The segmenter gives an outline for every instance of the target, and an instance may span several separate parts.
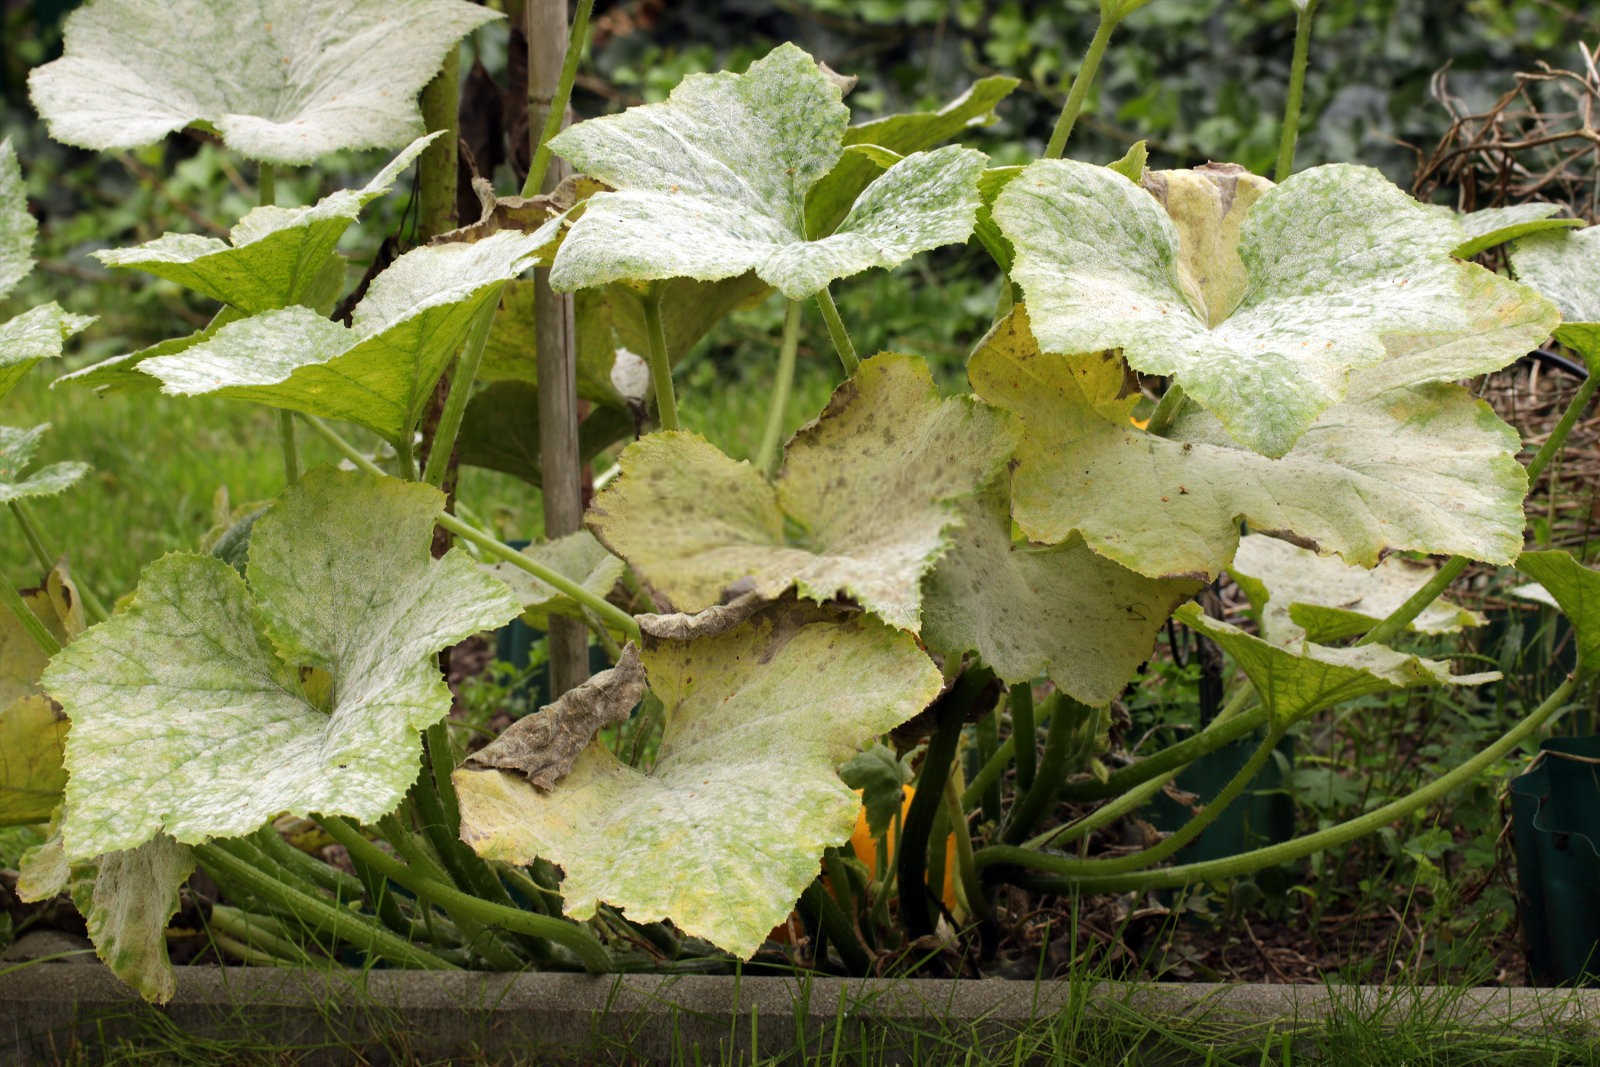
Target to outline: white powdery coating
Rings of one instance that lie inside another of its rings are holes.
[[[30,498],[55,495],[74,484],[90,469],[87,464],[73,461],[63,461],[44,468],[25,478],[23,473],[43,436],[51,428],[47,422],[27,430],[0,425],[0,504]]]

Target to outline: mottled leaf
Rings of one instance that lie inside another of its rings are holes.
[[[602,729],[626,721],[646,690],[646,679],[637,646],[629,642],[615,666],[600,672],[562,695],[556,702],[516,721],[489,744],[466,758],[465,765],[471,769],[508,771],[522,777],[539,790],[549,794],[569,773],[579,753],[590,745]]]
[[[336,191],[308,207],[288,208],[266,205],[251,210],[231,229],[228,240],[197,234],[168,234],[137,247],[97,252],[93,255],[107,266],[138,269],[171,281],[248,314],[296,304],[309,304],[316,282],[336,254],[337,242],[367,203],[387,193],[399,177],[438,134],[434,132],[413,142],[361,189]]]
[[[1510,264],[1516,276],[1555,303],[1565,321],[1556,331],[1557,339],[1579,351],[1586,357],[1592,371],[1600,370],[1600,226],[1591,226],[1582,230],[1539,233],[1519,240],[1510,247]]]
[[[1535,233],[1582,227],[1582,219],[1553,217],[1562,209],[1559,204],[1531,202],[1501,207],[1487,208],[1459,215],[1461,225],[1469,236],[1467,241],[1452,250],[1453,255],[1465,259],[1513,240]]]
[[[1202,588],[1198,581],[1148,579],[1092,552],[1076,536],[1061,546],[1045,547],[1013,543],[1007,494],[1001,489],[961,503],[962,524],[952,533],[952,547],[925,581],[922,636],[928,648],[951,660],[973,650],[1002,680],[1015,685],[1045,675],[1072,697],[1089,705],[1106,705],[1123,689],[1136,667],[1150,657],[1154,639],[1174,608]]]
[[[85,920],[88,934],[99,957],[113,973],[151,1003],[166,1003],[176,994],[176,978],[167,950],[164,929],[181,907],[179,892],[196,867],[191,850],[163,834],[136,848],[107,854],[73,866],[70,893],[74,905]]]
[[[920,580],[946,548],[949,528],[958,521],[952,502],[988,482],[1009,456],[1013,439],[1001,416],[966,396],[940,400],[925,363],[916,357],[884,354],[863,362],[856,375],[839,387],[820,418],[799,431],[789,445],[781,474],[771,485],[750,465],[731,460],[698,436],[683,432],[652,434],[629,446],[621,456],[622,477],[596,498],[586,521],[602,541],[631,564],[647,583],[680,611],[696,611],[718,603],[731,585],[773,598],[792,586],[814,601],[847,594],[894,626],[915,630],[920,615]]]
[[[31,100],[57,141],[99,151],[153,144],[168,133],[198,122],[214,128],[233,151],[267,163],[304,165],[338,149],[402,146],[424,132],[415,97],[461,37],[498,16],[480,5],[451,0],[93,0],[70,14],[64,28],[64,56],[30,72]]]
[[[47,423],[26,430],[0,425],[0,504],[28,498],[50,496],[60,493],[78,481],[90,469],[87,464],[74,461],[59,462],[43,468],[25,477],[24,474],[40,441],[51,425]]]
[[[224,306],[203,329],[181,337],[168,339],[135,351],[112,356],[55,379],[51,384],[52,388],[63,384],[86,387],[102,392],[160,388],[160,381],[140,371],[138,365],[145,359],[178,353],[211,338],[224,326],[244,317],[243,313]]]
[[[482,381],[518,380],[536,384],[538,380],[534,283],[527,279],[507,283],[483,352],[479,375]],[[611,407],[624,407],[626,402],[613,380],[613,370],[617,357],[609,304],[602,290],[584,289],[574,295],[574,314],[576,326],[576,391],[580,398]]]
[[[677,85],[667,101],[574,125],[552,140],[552,148],[581,170],[616,189],[591,197],[563,243],[551,272],[551,285],[561,289],[681,277],[712,281],[752,272],[793,299],[809,297],[832,281],[873,267],[891,267],[923,250],[967,239],[978,204],[975,182],[985,160],[981,153],[956,146],[907,156],[861,192],[838,227],[826,235],[806,232],[806,192],[840,160],[848,115],[837,88],[804,51],[786,43],[753,64],[745,74],[693,74]]]
[[[0,324],[0,399],[4,398],[30,369],[42,360],[58,358],[62,353],[65,340],[94,322],[93,317],[66,312],[54,302],[37,306]]]
[[[80,860],[141,845],[163,832],[186,844],[250,832],[279,812],[342,814],[370,821],[390,812],[415,778],[420,750],[419,731],[443,717],[452,703],[435,661],[437,650],[511,619],[519,608],[507,589],[457,550],[436,561],[428,553],[442,495],[425,485],[322,469],[307,474],[253,528],[247,584],[226,562],[207,556],[169,554],[147,568],[129,605],[58,653],[44,677],[44,687],[65,709],[73,724],[67,747],[67,815],[62,828],[69,859]]]
[[[1148,434],[1128,421],[1138,397],[1124,394],[1125,365],[1115,357],[1042,355],[1031,339],[1025,310],[1019,309],[993,329],[970,361],[969,374],[978,395],[1022,419],[1013,477],[1013,517],[1029,540],[1058,545],[1078,530],[1092,550],[1150,577],[1213,577],[1233,559],[1241,519],[1258,531],[1284,534],[1363,566],[1374,566],[1386,547],[1465,556],[1507,563],[1521,550],[1525,474],[1514,458],[1521,439],[1486,406],[1457,385],[1433,384],[1400,389],[1328,409],[1288,454],[1276,461],[1237,446],[1213,419],[1193,407],[1166,438]]]
[[[1269,642],[1202,613],[1196,604],[1179,608],[1177,618],[1219,644],[1247,676],[1273,721],[1284,728],[1322,709],[1363,696],[1422,686],[1487,684],[1502,677],[1496,672],[1452,676],[1447,662],[1424,659],[1378,645],[1334,649],[1304,641],[1291,648]]]
[[[1535,580],[1557,604],[1572,624],[1577,637],[1579,671],[1585,675],[1600,674],[1600,572],[1585,567],[1569,553],[1558,550],[1523,552],[1516,562],[1517,568]]]
[[[1292,645],[1303,640],[1327,644],[1364,633],[1401,606],[1436,574],[1435,565],[1390,555],[1372,569],[1357,567],[1262,534],[1243,537],[1229,571],[1249,592],[1259,617],[1263,637],[1275,644]],[[1484,618],[1441,597],[1416,616],[1407,629],[1416,633],[1444,634],[1482,625]]]
[[[0,298],[9,292],[33,267],[32,251],[38,224],[27,208],[26,189],[21,176],[20,167],[11,138],[0,139]]]
[[[578,584],[598,597],[606,597],[622,577],[626,567],[625,563],[611,553],[586,529],[553,540],[531,545],[521,550],[522,554]],[[540,629],[551,614],[577,615],[580,611],[579,605],[564,594],[520,568],[507,563],[498,563],[486,568],[490,573],[506,584],[523,607],[523,619]]]
[[[834,770],[870,740],[916,714],[940,690],[940,675],[912,638],[867,616],[785,600],[720,635],[682,643],[647,639],[643,660],[651,688],[665,706],[665,728],[656,763],[648,774],[623,764],[597,743],[582,752],[568,777],[547,795],[514,774],[464,769],[456,773],[464,839],[484,857],[522,864],[540,856],[566,871],[561,888],[568,916],[582,920],[607,901],[637,922],[670,919],[687,934],[704,938],[743,958],[751,956],[816,874],[822,850],[849,839],[861,802]]]
[[[1474,341],[1475,366],[1487,342],[1462,299],[1466,279],[1480,268],[1449,256],[1464,234],[1456,221],[1422,207],[1371,169],[1335,164],[1303,171],[1259,196],[1240,221],[1230,206],[1259,183],[1216,170],[1202,172],[1219,186],[1216,196],[1187,196],[1170,202],[1172,216],[1153,197],[1109,169],[1067,161],[1040,161],[1008,185],[995,202],[994,217],[1017,251],[1014,275],[1028,299],[1035,332],[1044,351],[1072,355],[1119,349],[1135,370],[1172,377],[1246,448],[1275,458],[1283,456],[1323,413],[1344,399],[1355,376],[1385,359],[1388,334],[1429,335],[1441,347],[1450,337]],[[1515,305],[1541,303],[1536,295],[1501,278]],[[1428,364],[1434,377],[1407,382],[1450,380],[1472,372]],[[1508,364],[1526,351],[1506,345],[1492,350],[1497,366]]]
[[[179,395],[216,394],[363,424],[393,442],[410,434],[440,375],[459,349],[481,307],[498,299],[502,284],[526,269],[545,235],[506,231],[476,243],[420,247],[404,254],[374,279],[349,328],[297,305],[226,324],[211,338],[172,354],[143,359],[138,370],[161,380],[164,392]]]
[[[500,381],[476,392],[468,404],[457,441],[457,455],[461,466],[476,466],[511,474],[537,487],[542,483],[537,386],[518,381]],[[579,459],[586,463],[619,442],[636,436],[635,419],[629,412],[611,407],[598,407],[579,423]]]
[[[0,704],[0,826],[46,822],[58,804],[67,778],[61,760],[69,722],[49,698],[40,694],[17,699],[8,706]]]

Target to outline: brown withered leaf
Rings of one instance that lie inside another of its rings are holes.
[[[472,188],[479,202],[480,214],[478,221],[440,235],[429,243],[436,244],[478,241],[503,230],[515,230],[529,234],[552,219],[570,210],[596,192],[609,189],[605,184],[587,176],[575,175],[562,181],[552,192],[528,197],[518,196],[498,197],[487,179],[473,178]]]
[[[745,621],[771,601],[754,590],[737,590],[734,584],[728,590],[737,594],[727,602],[716,605],[696,613],[646,614],[635,616],[643,634],[657,642],[684,642],[720,634]]]
[[[601,729],[625,721],[646,690],[646,679],[637,646],[629,642],[615,666],[592,677],[589,681],[567,692],[554,703],[516,722],[485,748],[467,757],[466,766],[482,770],[495,769],[520,774],[539,790],[549,793],[569,772],[579,753],[587,747]]]

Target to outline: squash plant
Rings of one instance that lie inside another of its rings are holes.
[[[987,78],[942,109],[851,124],[844,81],[792,44],[735,73],[689,76],[666,100],[541,135],[535,160],[561,155],[582,175],[547,196],[483,196],[484,218],[402,254],[369,280],[347,323],[328,316],[348,290],[337,239],[421,155],[451,148],[412,102],[459,39],[497,16],[462,0],[269,3],[91,0],[67,22],[65,56],[31,74],[32,101],[58,140],[108,150],[198,127],[259,166],[262,201],[222,239],[174,234],[99,258],[180,283],[219,305],[206,328],[62,376],[60,387],[235,396],[282,412],[286,489],[205,552],[166,555],[109,611],[60,566],[25,499],[67,490],[86,470],[74,462],[26,473],[41,427],[0,429],[0,493],[45,577],[31,593],[0,582],[0,822],[52,821],[49,839],[25,859],[20,889],[32,899],[69,891],[103,959],[150,1000],[174,992],[162,931],[198,865],[244,910],[216,909],[219,930],[253,959],[281,956],[290,922],[377,959],[414,967],[690,968],[753,955],[798,902],[815,938],[852,970],[932,927],[952,868],[960,914],[990,925],[998,882],[1055,892],[1136,890],[1239,875],[1369,833],[1471,778],[1550,722],[1600,666],[1600,576],[1562,553],[1523,553],[1522,498],[1595,393],[1593,376],[1526,470],[1516,434],[1457,381],[1505,366],[1549,337],[1600,361],[1600,239],[1538,209],[1468,215],[1416,203],[1370,168],[1339,164],[1290,173],[1313,6],[1303,3],[1277,180],[1225,165],[1149,171],[1141,144],[1111,167],[1059,158],[1114,29],[1142,0],[1101,0],[1101,24],[1042,160],[1005,168],[947,140],[988,118],[1016,81]],[[1401,800],[1310,836],[1205,864],[1162,865],[1236,798],[1287,731],[1337,702],[1399,688],[1492,683],[1388,646],[1405,631],[1452,632],[1476,621],[1438,598],[1469,560],[1522,566],[1571,615],[1581,637],[1580,671],[1475,758]],[[654,429],[627,443],[582,532],[515,551],[450,513],[443,486],[453,456],[539,479],[530,268],[575,295],[574,381],[594,410],[580,430],[585,459],[635,436],[637,413],[653,408]],[[973,343],[969,393],[942,397],[917,353],[857,354],[829,290],[857,273],[976,236],[1008,281],[991,330]],[[517,617],[580,619],[615,664],[463,760],[440,725],[451,707],[439,650]],[[731,308],[774,290],[788,303],[766,430],[755,464],[733,461],[678,420],[671,365]],[[1173,617],[1221,644],[1244,676],[1213,723],[1189,739],[1113,772],[1099,763],[1107,710]],[[1144,851],[1109,859],[1070,856],[1064,847],[1141,804],[1198,756],[1265,728],[1244,769],[1185,826]],[[368,184],[296,209],[274,204],[272,169],[370,145],[400,150]],[[828,324],[842,378],[826,409],[779,449],[806,305]],[[87,322],[46,304],[0,324],[0,390],[48,359]],[[0,143],[0,288],[27,273],[33,233],[14,153]],[[1190,598],[1226,572],[1254,604],[1248,628],[1205,616]],[[324,865],[279,832],[285,816],[309,820],[348,851],[354,875]],[[328,438],[355,469],[299,471],[296,433]],[[457,369],[420,463],[417,433],[450,366]],[[864,802],[878,863],[845,854]],[[369,457],[328,421],[365,426],[388,450]],[[1509,278],[1467,258],[1511,239]],[[1072,824],[1050,818],[1062,797],[1106,803]],[[951,770],[967,742],[984,758],[970,783]],[[581,48],[590,4],[580,3],[570,58]],[[1162,393],[1144,422],[1138,382]],[[1391,553],[1449,556],[1438,569]],[[996,784],[1015,769],[1009,807]],[[434,553],[436,527],[459,543]]]

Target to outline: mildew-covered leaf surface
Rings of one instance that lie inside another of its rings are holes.
[[[562,866],[566,914],[582,921],[605,901],[639,922],[670,919],[683,930],[748,959],[816,875],[822,850],[849,839],[861,802],[835,771],[866,743],[916,714],[940,691],[940,673],[911,637],[862,614],[789,600],[774,604],[726,630],[682,642],[646,636],[643,660],[651,688],[664,706],[666,723],[656,762],[648,774],[619,762],[601,743],[590,744],[555,790],[546,794],[515,773],[461,769],[454,776],[461,803],[463,838],[485,858],[524,864],[538,856]]]
[[[24,475],[40,442],[51,426],[47,423],[28,429],[0,426],[0,504],[23,499],[56,495],[76,483],[90,469],[87,464],[75,461],[62,461]]]
[[[308,474],[254,526],[246,580],[221,559],[173,553],[148,566],[130,604],[63,650],[46,670],[43,685],[72,719],[66,759],[70,776],[62,832],[68,858],[75,861],[140,846],[162,832],[185,844],[248,833],[279,812],[340,814],[371,821],[393,810],[417,775],[421,730],[446,715],[452,699],[437,669],[437,650],[511,619],[520,608],[503,584],[483,573],[458,549],[435,561],[429,555],[434,519],[444,500],[438,491],[420,484],[321,469]]]

